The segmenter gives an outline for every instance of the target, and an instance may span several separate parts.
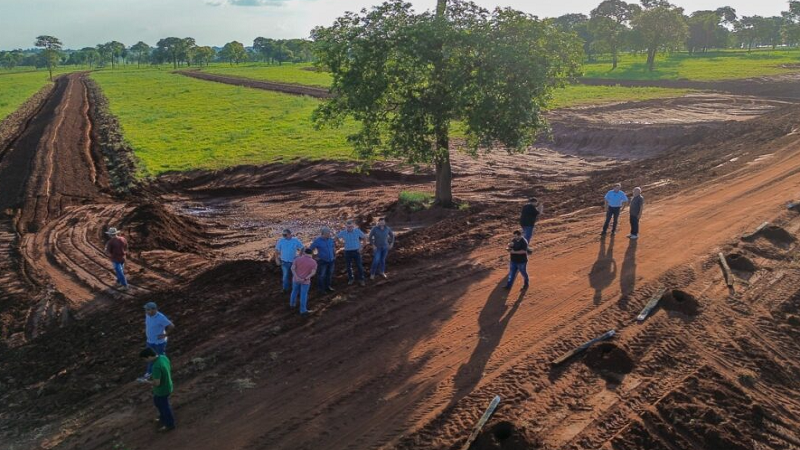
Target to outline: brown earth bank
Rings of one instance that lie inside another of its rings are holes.
[[[322,99],[331,98],[332,96],[328,89],[296,84],[282,83],[256,80],[242,77],[214,74],[203,72],[199,70],[181,70],[174,73],[194,78],[238,86],[266,90],[295,95],[303,95]]]
[[[104,175],[115,169],[93,138],[82,74],[59,82],[48,103],[0,161],[0,177],[25,169],[17,199],[8,206],[8,241],[0,240],[19,286],[0,285],[5,328],[0,353],[0,441],[8,448],[143,449],[229,449],[459,448],[494,394],[502,397],[501,406],[472,448],[623,449],[793,449],[798,440],[800,354],[797,245],[800,217],[784,205],[800,196],[800,139],[796,106],[779,106],[747,121],[732,121],[696,143],[671,146],[656,157],[621,163],[605,158],[579,158],[537,148],[515,157],[498,153],[479,160],[457,155],[454,187],[461,209],[408,211],[396,202],[400,190],[431,190],[433,178],[386,162],[367,174],[341,163],[311,162],[168,175],[153,186],[135,192],[144,202],[121,197]],[[311,294],[312,317],[301,319],[280,292],[279,269],[266,260],[277,230],[291,225],[307,242],[322,224],[338,225],[349,216],[367,225],[383,214],[403,232],[389,259],[389,280],[369,281],[367,287],[347,286],[339,259],[333,295]],[[177,430],[165,435],[155,433],[148,390],[133,381],[144,368],[136,356],[143,343],[142,303],[155,300],[177,326],[168,350],[175,370]],[[502,290],[507,262],[505,247],[525,196],[542,197],[546,219],[537,225],[529,291]],[[643,186],[648,201],[639,242],[615,236],[599,240],[599,197],[615,181]],[[117,292],[101,250],[106,227],[119,226],[132,240],[131,292]],[[610,329],[617,329],[617,337],[556,368],[550,363],[562,353]],[[81,201],[54,203],[45,214],[36,206],[71,188],[85,192]],[[73,178],[54,176],[48,189],[40,189],[42,174],[57,173],[52,154],[76,171]],[[646,301],[666,287],[659,308],[641,325],[633,320]],[[725,285],[717,253],[727,255],[739,277],[732,293]],[[77,121],[68,133],[51,128],[61,118]],[[767,220],[772,223],[745,241],[738,238]]]

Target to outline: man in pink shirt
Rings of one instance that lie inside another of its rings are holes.
[[[297,296],[299,292],[300,298],[300,311],[301,315],[306,316],[311,312],[307,308],[308,295],[311,283],[311,279],[316,272],[317,268],[317,262],[312,258],[313,250],[307,247],[301,256],[296,258],[293,263],[291,269],[293,276],[293,283],[290,300],[290,307],[295,308]]]

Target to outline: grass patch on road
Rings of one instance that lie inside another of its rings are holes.
[[[670,54],[658,54],[653,72],[648,71],[646,65],[646,55],[624,54],[620,56],[620,61],[617,69],[612,71],[610,59],[584,65],[584,77],[629,80],[670,80],[683,79],[705,81],[745,78],[763,76],[778,75],[800,70],[800,49],[780,50],[755,50],[751,52],[736,50],[717,51],[692,55],[686,52],[681,52]]]
[[[214,64],[206,68],[202,69],[204,72],[241,77],[259,80],[327,88],[332,84],[332,76],[326,72],[320,72],[313,70],[314,66],[310,64],[288,64],[280,66],[274,65],[268,65],[261,63],[254,63],[230,66],[229,64]]]
[[[420,211],[430,207],[434,201],[434,195],[428,192],[414,191],[401,191],[399,195],[399,202],[401,206],[412,212]]]
[[[214,169],[243,164],[254,164],[302,158],[315,159],[352,159],[353,153],[344,136],[353,131],[352,124],[339,129],[315,130],[310,115],[320,102],[316,99],[257,90],[194,79],[170,73],[166,70],[143,69],[111,70],[92,73],[108,98],[111,110],[120,120],[126,140],[131,144],[144,166],[142,175],[152,176],[171,171],[182,171],[201,168]]]
[[[50,82],[47,71],[20,72],[6,72],[0,71],[0,122],[17,109],[29,98]]]

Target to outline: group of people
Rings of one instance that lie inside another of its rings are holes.
[[[386,278],[386,262],[389,251],[396,244],[396,237],[391,228],[387,226],[384,218],[380,218],[375,226],[366,234],[358,228],[353,220],[347,220],[345,227],[334,236],[329,227],[322,227],[319,236],[306,246],[288,229],[283,230],[281,238],[277,241],[275,258],[282,270],[282,285],[284,293],[290,292],[290,307],[295,308],[299,296],[299,310],[301,315],[308,315],[311,311],[307,308],[312,276],[318,275],[317,285],[319,293],[323,295],[334,290],[332,284],[336,255],[336,242],[343,244],[345,263],[349,286],[357,281],[362,286],[366,284],[363,266],[362,252],[365,244],[372,246],[373,252],[370,274],[370,280],[379,277]]]
[[[538,216],[543,213],[543,204],[536,198],[530,198],[522,209],[519,222],[521,229],[513,231],[513,238],[507,247],[510,257],[508,274],[505,289],[511,289],[518,274],[522,276],[524,282],[522,290],[529,288],[529,277],[527,273],[528,256],[533,252],[530,247]],[[606,214],[601,234],[602,238],[607,235],[609,225],[611,225],[611,236],[616,235],[619,218],[626,205],[630,203],[629,212],[631,230],[627,237],[634,240],[639,238],[639,225],[644,209],[644,198],[641,187],[634,187],[633,196],[629,199],[621,189],[622,185],[618,183],[604,195],[604,207]]]
[[[305,245],[287,229],[283,230],[282,236],[275,245],[276,261],[282,267],[282,285],[284,293],[290,292],[290,307],[295,308],[299,302],[300,313],[305,316],[311,312],[308,308],[308,297],[312,278],[316,275],[319,294],[324,294],[335,291],[332,284],[336,254],[337,242],[343,245],[348,284],[352,285],[357,281],[361,286],[365,285],[362,252],[365,245],[372,245],[373,253],[370,269],[370,279],[377,277],[386,278],[386,262],[389,251],[397,241],[394,233],[382,217],[367,235],[361,231],[352,219],[347,221],[344,228],[334,235],[329,227],[324,227],[313,241]],[[160,431],[169,431],[175,429],[175,420],[169,401],[173,388],[171,364],[166,354],[167,334],[172,332],[175,326],[158,308],[154,302],[144,304],[146,347],[139,354],[147,363],[146,373],[136,381],[152,387],[153,401],[159,413]],[[536,198],[530,198],[523,207],[520,217],[520,229],[514,231],[512,240],[507,247],[510,257],[508,278],[504,288],[511,289],[518,274],[524,279],[523,290],[529,287],[527,268],[528,257],[532,252],[530,245],[538,218],[544,212],[543,204]],[[644,198],[640,187],[633,188],[633,197],[629,199],[621,189],[621,184],[616,184],[604,197],[606,215],[601,234],[605,237],[611,224],[611,235],[616,235],[620,214],[629,203],[630,229],[629,239],[639,238],[639,223],[644,210]],[[106,234],[110,237],[104,249],[111,260],[121,290],[126,290],[128,286],[124,271],[128,243],[116,228],[109,228]]]

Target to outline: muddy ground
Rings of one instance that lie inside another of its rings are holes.
[[[560,111],[558,123],[595,130],[591,146],[554,127],[555,140],[518,156],[496,153],[476,161],[462,155],[454,157],[456,209],[410,212],[396,203],[400,190],[431,190],[433,177],[387,161],[365,174],[344,163],[308,162],[167,175],[149,185],[129,186],[129,155],[97,89],[82,73],[61,77],[41,109],[33,112],[9,145],[0,148],[0,184],[4,191],[1,230],[0,440],[4,448],[137,449],[232,449],[459,448],[493,396],[501,395],[501,406],[472,449],[792,449],[800,447],[800,338],[800,268],[797,257],[800,219],[785,203],[800,198],[799,105],[748,92]],[[312,317],[303,319],[289,309],[270,250],[280,228],[293,227],[307,242],[321,225],[338,225],[352,216],[368,227],[382,215],[401,233],[389,260],[389,279],[348,287],[339,259],[333,295],[311,294]],[[168,350],[175,370],[177,431],[158,435],[151,420],[154,412],[147,390],[133,381],[144,368],[136,357],[143,342],[142,303],[155,300],[177,326]],[[508,255],[503,251],[525,196],[540,196],[547,209],[534,237],[530,291],[501,289]],[[643,187],[648,202],[639,242],[616,236],[599,239],[600,196],[615,181]],[[102,251],[104,229],[116,225],[131,239],[131,291],[119,292]],[[612,328],[618,336],[559,366],[551,365],[560,354]],[[643,324],[634,319],[651,297],[666,288],[657,308]],[[722,252],[737,277],[732,291],[725,285],[717,254]],[[772,223],[757,234],[740,239],[766,220]],[[641,128],[645,131],[626,141],[616,137]],[[654,127],[672,127],[671,136],[657,134]]]

